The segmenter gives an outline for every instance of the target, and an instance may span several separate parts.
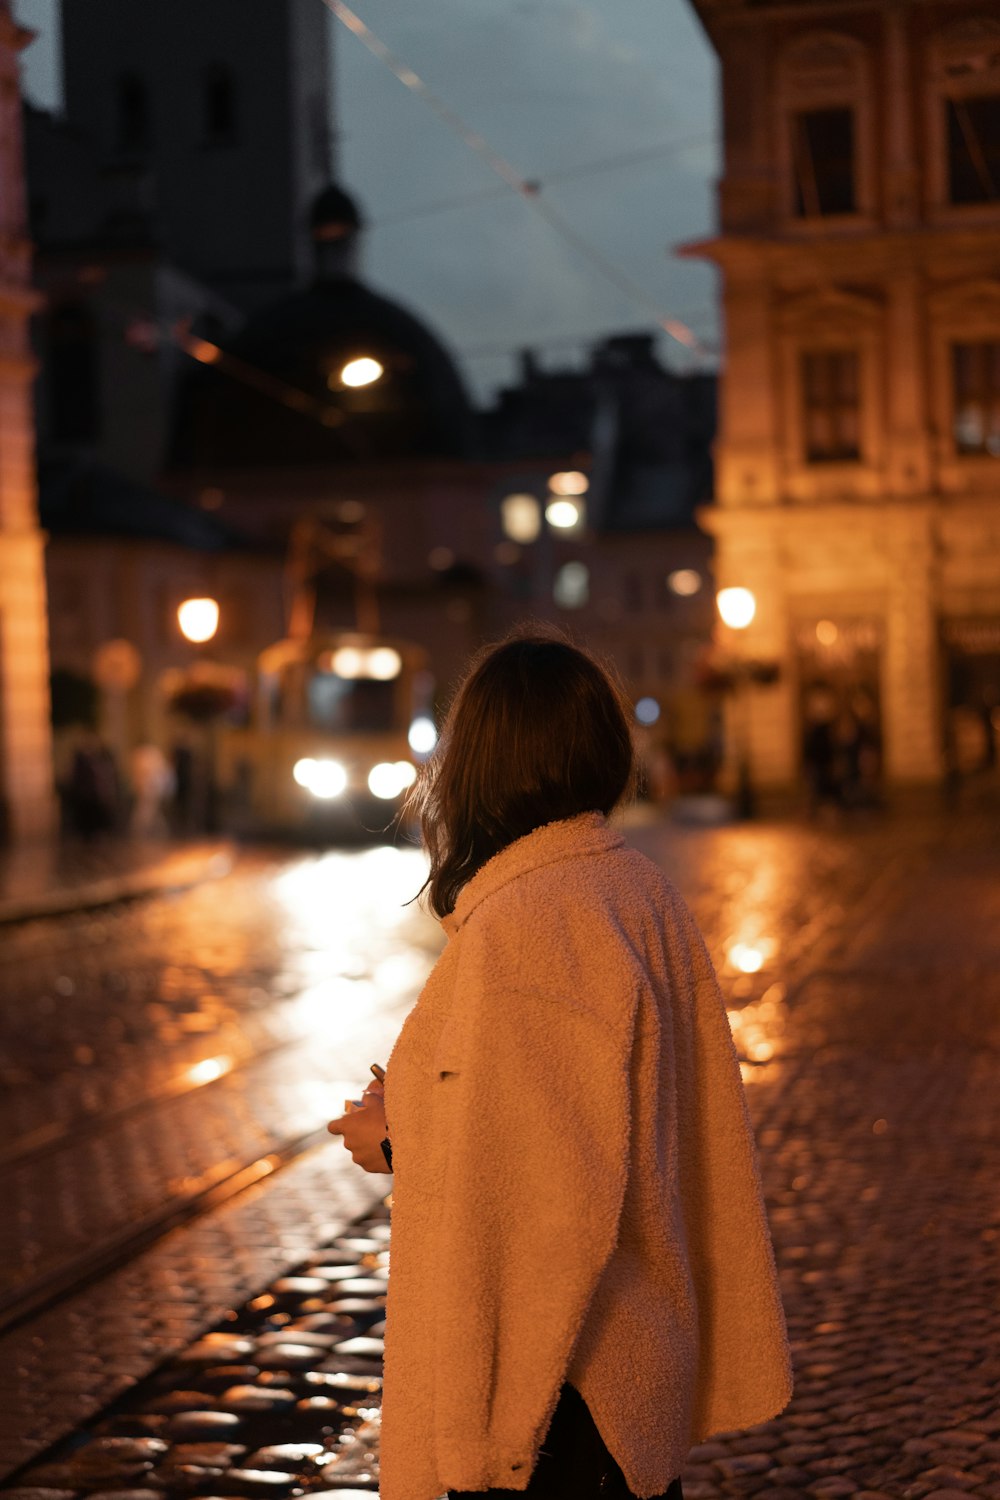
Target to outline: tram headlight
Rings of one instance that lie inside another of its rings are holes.
[[[330,800],[342,794],[347,785],[347,772],[341,764],[331,759],[323,759],[303,758],[296,762],[293,768],[293,777],[298,784],[320,799]]]
[[[374,766],[369,774],[368,785],[373,795],[382,799],[391,800],[406,790],[416,780],[416,769],[410,761],[400,761],[395,763],[380,763]]]

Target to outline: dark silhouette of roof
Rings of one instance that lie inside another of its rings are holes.
[[[314,235],[325,230],[339,231],[343,233],[358,232],[364,228],[363,217],[354,199],[336,183],[332,183],[315,198],[310,214],[310,228]]]
[[[234,533],[216,519],[188,507],[155,490],[138,483],[100,464],[69,459],[61,460],[48,459],[39,465],[39,511],[42,528],[54,536],[111,536],[128,539],[165,542],[203,552],[221,551],[239,543]]]
[[[254,312],[236,335],[221,341],[225,356],[214,365],[193,366],[180,381],[175,405],[170,462],[172,468],[288,466],[464,455],[469,451],[473,414],[455,363],[437,337],[412,312],[369,288],[351,273],[320,274],[310,286]],[[350,390],[339,378],[345,364],[360,356],[371,356],[383,366],[384,375],[370,386]],[[258,388],[259,376],[272,383],[269,391]]]

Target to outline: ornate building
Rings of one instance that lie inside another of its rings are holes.
[[[799,778],[804,728],[812,715],[853,711],[880,728],[883,776],[890,788],[937,782],[949,771],[995,770],[1000,719],[1000,21],[994,4],[920,0],[693,0],[721,60],[725,148],[718,237],[684,251],[712,259],[723,271],[727,353],[721,389],[715,500],[702,519],[717,541],[717,584],[749,587],[758,601],[752,625],[725,643],[733,653],[780,664],[779,681],[750,688],[747,725],[752,772],[759,784],[783,788]]]
[[[35,838],[50,831],[54,822],[43,538],[36,515],[32,389],[35,367],[29,344],[29,319],[37,300],[30,288],[30,244],[26,232],[21,141],[21,114],[17,56],[31,35],[13,21],[8,0],[0,0],[0,816],[6,837]]]

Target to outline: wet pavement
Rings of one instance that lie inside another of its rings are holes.
[[[344,1309],[339,1274],[347,1224],[374,1211],[379,1249],[358,1252],[369,1283],[385,1270],[385,1179],[363,1175],[321,1126],[387,1050],[440,943],[435,924],[405,902],[423,877],[414,851],[369,850],[317,856],[246,855],[226,880],[152,901],[8,929],[0,989],[0,1192],[12,1211],[0,1223],[0,1473],[45,1500],[112,1492],[250,1495],[377,1488],[377,1399],[345,1402],[334,1377],[378,1377],[378,1345],[342,1347],[355,1336],[378,1338],[378,1306]],[[781,1500],[798,1495],[1000,1498],[1000,856],[995,823],[927,819],[829,828],[754,825],[707,830],[638,825],[629,838],[660,861],[694,907],[719,969],[747,1082],[795,1356],[796,1395],[786,1414],[748,1433],[722,1434],[695,1449],[684,1477],[687,1500],[746,1494]],[[214,1411],[243,1423],[237,1436],[208,1436],[166,1426],[192,1410]],[[240,1344],[222,1357],[210,1342],[192,1362],[190,1345],[211,1328]],[[312,1285],[274,1290],[294,1267],[307,1268]],[[42,1450],[78,1424],[70,1455]],[[132,1411],[102,1418],[101,1409],[124,1398]],[[296,1457],[284,1443],[315,1445]]]

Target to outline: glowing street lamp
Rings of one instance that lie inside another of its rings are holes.
[[[384,374],[384,367],[378,360],[369,356],[361,356],[348,361],[340,370],[340,380],[346,386],[353,388],[361,388],[375,383]]]
[[[583,508],[577,501],[564,498],[551,500],[546,507],[545,514],[547,520],[552,527],[561,530],[570,530],[575,528],[580,524],[583,513]]]
[[[755,810],[755,798],[751,777],[749,737],[749,665],[740,658],[735,664],[735,680],[737,692],[738,744],[738,766],[737,810],[742,819],[752,817]],[[720,617],[725,625],[733,631],[742,632],[750,625],[756,615],[756,599],[752,591],[744,587],[728,587],[717,592],[716,603]]]
[[[717,607],[724,624],[735,630],[743,630],[749,626],[756,614],[756,600],[752,591],[743,587],[729,587],[720,590],[717,596]]]
[[[218,602],[210,598],[193,598],[185,601],[178,607],[177,614],[179,628],[186,639],[195,644],[203,644],[211,640],[217,632],[220,612]]]

